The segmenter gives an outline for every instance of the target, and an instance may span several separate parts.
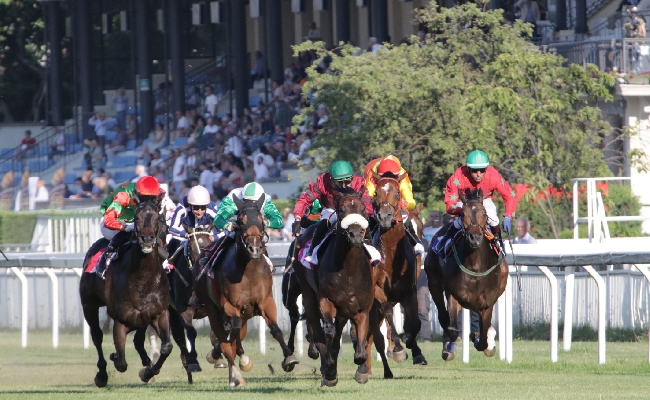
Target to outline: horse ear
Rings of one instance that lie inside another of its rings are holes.
[[[466,196],[465,192],[464,192],[460,189],[459,188],[458,192],[460,200],[464,203],[466,202]]]
[[[402,179],[404,179],[407,173],[405,172],[400,174],[399,174],[397,178],[398,181],[402,181]]]
[[[183,227],[186,233],[192,233],[194,232],[194,228],[186,224],[182,224]]]
[[[372,178],[376,181],[378,181],[382,178],[381,177],[377,172],[373,171],[372,174]]]
[[[267,196],[263,195],[258,198],[258,199],[255,204],[256,204],[257,209],[261,212],[265,202]]]
[[[140,199],[137,193],[137,192],[134,191],[132,197],[132,198],[136,204],[139,204],[140,203]]]
[[[484,196],[482,189],[479,188],[477,191],[477,197],[478,199],[482,204]]]
[[[415,211],[416,215],[419,215],[421,211],[422,211],[424,206],[423,203],[419,203],[419,204],[414,211]]]
[[[232,198],[238,210],[240,210],[242,209],[244,205],[242,200],[236,195],[233,195]]]

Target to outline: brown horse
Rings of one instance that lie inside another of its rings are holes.
[[[368,356],[370,326],[374,327],[372,334],[379,334],[376,309],[371,313],[374,301],[374,283],[373,270],[363,245],[366,230],[368,225],[366,212],[361,193],[341,194],[337,194],[338,204],[336,211],[337,219],[333,237],[323,244],[322,256],[319,257],[318,274],[318,301],[326,343],[325,349],[319,347],[322,359],[322,385],[334,386],[338,383],[337,364],[341,333],[349,319],[356,329],[358,342],[355,347],[354,362],[359,365],[354,379],[359,383],[367,383],[369,373],[366,363]],[[383,348],[383,335],[381,339],[376,341]],[[316,330],[316,326],[312,323],[312,329]]]
[[[414,249],[407,235],[400,206],[401,200],[399,179],[384,177],[377,181],[377,190],[374,201],[375,215],[379,223],[379,231],[374,238],[375,245],[381,252],[383,261],[380,265],[379,274],[375,291],[375,297],[380,302],[382,315],[386,317],[390,330],[390,337],[394,344],[393,359],[398,362],[404,361],[406,356],[395,327],[393,316],[393,308],[397,303],[401,304],[404,310],[404,330],[406,334],[406,347],[412,350],[413,363],[419,365],[427,365],[426,360],[417,344],[417,339],[421,326],[418,314],[416,283],[420,272]]]
[[[236,244],[223,250],[224,254],[219,255],[213,265],[214,279],[210,278],[208,273],[203,273],[194,268],[195,279],[194,290],[208,315],[211,327],[219,342],[222,351],[228,361],[230,386],[244,386],[245,382],[234,363],[235,356],[240,355],[240,368],[246,372],[252,368],[252,360],[244,354],[242,343],[247,331],[247,321],[255,315],[262,316],[274,337],[281,346],[284,357],[282,368],[289,373],[298,362],[286,345],[281,331],[277,324],[277,312],[272,291],[272,273],[264,264],[261,257],[264,249],[264,223],[261,211],[265,198],[261,197],[258,201],[248,200],[243,201],[233,195],[236,206],[239,211],[235,228]]]
[[[133,237],[135,238],[133,245],[127,249],[121,259],[114,260],[106,273],[105,295],[108,314],[114,319],[113,335],[116,352],[110,357],[118,371],[123,372],[127,369],[124,348],[126,336],[131,330],[144,329],[149,325],[153,326],[161,340],[161,356],[154,365],[144,367],[139,373],[140,379],[146,382],[159,373],[161,367],[172,350],[168,307],[169,303],[169,286],[167,275],[163,270],[157,249],[160,244],[158,238],[160,228],[159,224],[160,198],[143,199],[138,205],[135,212]]]
[[[454,359],[455,343],[458,336],[458,323],[457,318],[460,306],[476,312],[480,315],[480,336],[473,338],[475,348],[490,357],[496,353],[494,338],[495,332],[491,325],[493,306],[505,289],[508,275],[508,266],[501,251],[497,256],[484,235],[488,234],[487,216],[483,203],[483,194],[480,189],[472,191],[468,189],[464,192],[458,193],[463,204],[462,221],[462,235],[458,243],[451,245],[453,254],[449,256],[443,261],[432,252],[425,260],[424,267],[427,274],[430,292],[438,310],[439,323],[444,330],[442,358],[448,361]],[[445,308],[445,294],[447,298],[447,308]]]

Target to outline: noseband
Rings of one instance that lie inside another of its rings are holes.
[[[357,223],[362,227],[365,237],[365,232],[368,226],[367,218],[365,215],[356,213],[352,213],[342,219],[342,210],[340,206],[340,203],[344,198],[353,196],[358,198],[361,203],[364,201],[360,198],[353,194],[350,194],[340,199],[335,211],[336,213],[337,219],[335,227],[336,231],[345,234],[347,240],[350,241],[352,240],[348,227],[353,224]],[[363,218],[363,221],[356,221],[357,218],[352,216],[359,216]],[[365,214],[365,205],[364,207],[364,212]]]
[[[257,214],[255,217],[261,212],[254,206],[248,206],[239,211],[239,214],[237,222],[239,227],[240,232],[239,236],[242,242],[242,243],[246,244],[249,237],[258,238],[260,241],[262,246],[265,246],[269,239],[268,235],[265,230],[263,224],[259,224],[258,228],[259,228],[262,233],[260,234],[248,234],[244,232],[251,226],[257,226],[258,224],[254,222],[252,224],[244,225],[241,221],[241,215],[244,214],[248,210],[254,210]]]
[[[199,251],[203,250],[199,244],[198,241],[197,236],[200,235],[210,236],[211,235],[211,231],[195,231],[187,235],[188,240],[189,240],[193,239],[196,246]],[[190,269],[192,269],[193,265],[193,263],[191,259],[191,248],[190,250],[188,246],[185,246],[185,250],[184,254],[189,264]],[[204,248],[207,247],[206,245]]]
[[[396,207],[388,201],[378,202],[374,202],[375,206],[375,210],[378,211],[378,208],[388,206],[393,210],[393,221],[400,222],[404,220],[402,216],[401,207],[401,194],[399,191],[400,182],[396,179],[388,177],[383,177],[385,178],[380,178],[375,186],[378,187],[380,186],[379,182],[384,181],[392,181],[396,183],[398,188],[399,198],[398,202]]]
[[[476,221],[472,221],[468,226],[461,224],[462,226],[461,230],[462,228],[463,235],[467,241],[469,238],[469,233],[468,231],[471,227],[476,226],[484,233],[487,231],[487,226],[478,224]],[[469,200],[464,204],[474,203],[478,203],[480,204],[479,200]],[[486,222],[487,220],[487,214],[484,210],[484,214],[486,215]],[[461,217],[462,218],[464,219],[464,210],[463,213]]]

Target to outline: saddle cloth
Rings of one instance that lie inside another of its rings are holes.
[[[96,266],[106,250],[106,247],[99,249],[90,259],[84,272],[89,273],[94,273],[95,271]]]
[[[447,238],[443,248],[444,250],[440,255],[435,249],[440,239],[439,237],[432,241],[430,247],[430,251],[437,255],[443,261],[452,254],[451,242],[458,243],[462,237],[462,231],[457,231],[453,238]],[[493,234],[490,232],[486,232],[484,236],[488,241],[491,249],[498,255],[500,251],[500,248],[496,246],[496,241]]]

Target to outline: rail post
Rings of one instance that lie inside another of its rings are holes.
[[[550,339],[550,346],[551,344],[550,354],[551,362],[557,362],[558,358],[558,350],[557,352],[558,344],[558,300],[557,279],[546,266],[538,266],[538,268],[548,279],[551,289],[551,316]]]
[[[54,349],[58,348],[59,342],[59,294],[58,279],[52,268],[41,268],[48,276],[50,278],[52,286],[52,343]]]
[[[606,287],[603,278],[596,272],[592,266],[582,266],[585,270],[596,282],[598,289],[598,360],[599,364],[605,364],[606,360]]]
[[[469,340],[471,328],[470,315],[469,309],[463,308],[462,313],[463,322],[462,327],[462,359],[463,363],[469,363],[469,354],[470,348],[469,344],[470,340]]]
[[[17,267],[11,267],[10,270],[18,277],[21,282],[22,289],[21,304],[21,332],[22,348],[26,348],[28,341],[28,283],[26,277],[21,270]]]
[[[573,311],[575,280],[575,267],[565,267],[565,296],[564,319],[563,344],[563,351],[570,351],[572,339]]]
[[[82,310],[83,330],[83,343],[84,349],[89,349],[90,345],[90,329],[88,324],[86,321]],[[83,268],[72,268],[73,271],[81,278],[83,272]]]

